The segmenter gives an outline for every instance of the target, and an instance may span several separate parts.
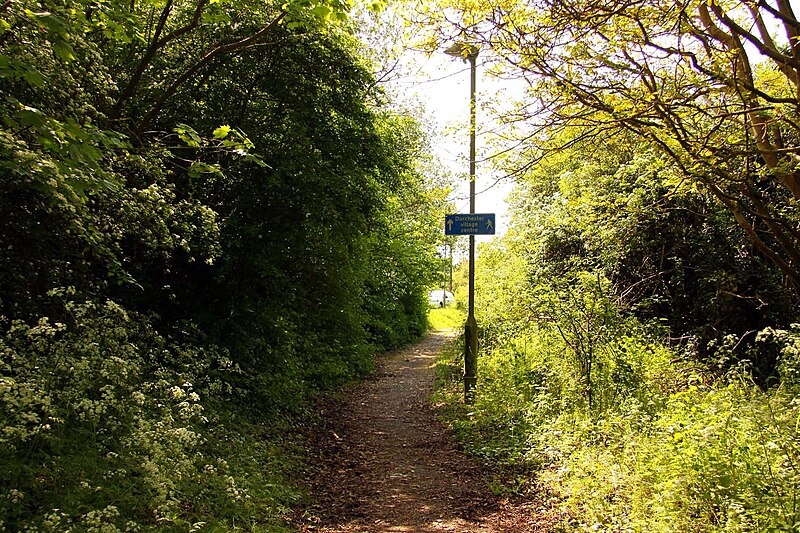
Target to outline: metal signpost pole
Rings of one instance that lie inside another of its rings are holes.
[[[477,322],[475,316],[474,294],[475,288],[475,235],[470,234],[469,239],[469,259],[468,316],[465,327],[465,343],[464,362],[465,366],[464,383],[464,393],[465,403],[471,404],[474,399],[477,380]],[[470,214],[475,214],[476,175],[476,61],[478,50],[474,46],[468,56],[470,63],[471,82],[470,93],[470,151],[469,155],[470,161],[469,169],[470,183]]]
[[[470,404],[474,401],[477,378],[477,324],[474,311],[475,268],[475,241],[474,232],[469,235],[469,272],[468,317],[465,325],[464,378],[464,393],[465,403]],[[470,164],[469,168],[470,180],[470,214],[475,215],[475,203],[476,185],[475,181],[476,159],[476,61],[479,50],[475,45],[463,43],[456,43],[445,52],[450,55],[461,58],[470,63],[471,84],[470,91]]]

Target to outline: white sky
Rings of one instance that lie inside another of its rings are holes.
[[[417,102],[422,106],[425,119],[440,137],[435,144],[435,151],[440,160],[456,177],[456,188],[450,197],[458,213],[469,213],[469,140],[470,74],[469,63],[442,53],[429,56],[420,52],[408,52],[407,62],[414,65],[415,74],[393,80],[392,88],[403,97]],[[481,160],[486,157],[485,132],[492,128],[487,114],[482,108],[490,99],[494,105],[503,97],[503,92],[498,86],[498,81],[484,76],[480,54],[477,61],[476,166],[476,213],[496,213],[498,234],[505,233],[510,219],[505,199],[514,186],[507,180],[497,181],[489,163]],[[478,242],[492,240],[492,236],[476,236]]]

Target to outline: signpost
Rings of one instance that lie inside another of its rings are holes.
[[[477,323],[474,313],[474,293],[475,279],[474,275],[475,235],[494,235],[496,226],[495,214],[479,214],[472,212],[468,214],[461,214],[445,215],[445,235],[469,235],[470,240],[469,257],[469,304],[467,321],[465,325],[465,353],[464,357],[465,367],[464,381],[465,389],[465,403],[470,404],[474,401],[475,389],[477,381]]]
[[[491,215],[491,229],[489,225],[489,220],[486,215],[479,215],[475,213],[476,137],[476,61],[479,51],[476,45],[462,42],[458,42],[447,48],[446,53],[452,56],[461,58],[470,63],[470,138],[469,157],[470,195],[470,215],[450,215],[455,218],[448,217],[445,222],[446,234],[461,235],[469,235],[469,269],[468,316],[465,324],[464,337],[465,341],[464,362],[465,369],[464,378],[464,397],[466,405],[474,402],[477,379],[477,323],[474,312],[475,258],[475,234],[494,234],[495,216]],[[459,233],[451,233],[458,229]]]
[[[495,235],[495,214],[479,214],[471,213],[469,214],[460,214],[446,215],[445,220],[445,235]]]

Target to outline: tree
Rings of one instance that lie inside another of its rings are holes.
[[[425,292],[432,276],[442,193],[423,170],[428,147],[415,122],[376,104],[375,81],[349,28],[328,23],[344,18],[345,3],[305,1],[272,4],[254,0],[0,1],[0,212],[0,471],[0,529],[228,528],[232,524],[268,530],[295,494],[286,487],[273,491],[282,470],[274,437],[285,425],[285,414],[322,387],[338,384],[369,369],[373,352],[418,337],[426,327]]]
[[[710,196],[684,180],[681,173],[664,153],[620,137],[599,145],[579,141],[531,170],[519,184],[514,203],[515,232],[524,245],[519,248],[527,263],[528,283],[534,287],[560,285],[563,279],[573,280],[580,272],[598,272],[613,284],[610,295],[621,308],[646,321],[657,319],[668,326],[673,338],[694,338],[704,355],[707,342],[732,334],[741,339],[739,357],[754,339],[753,332],[774,324],[789,325],[796,309],[784,293],[780,271],[760,254],[733,219],[733,215]],[[774,360],[757,369],[766,377],[774,371]]]
[[[799,23],[788,0],[766,1],[722,1],[688,0],[679,2],[621,1],[597,3],[540,0],[523,3],[501,2],[485,6],[447,2],[430,16],[444,18],[444,32],[459,31],[463,38],[479,41],[529,84],[528,100],[510,119],[528,124],[519,142],[528,147],[511,172],[520,174],[561,145],[553,143],[554,132],[569,129],[581,139],[604,139],[622,131],[632,132],[638,142],[649,143],[668,155],[686,177],[700,184],[728,209],[756,247],[784,272],[795,288],[800,284],[800,245],[797,204],[800,193],[800,168],[798,164],[798,115],[800,72]]]
[[[415,162],[426,149],[414,123],[376,109],[375,79],[365,67],[349,29],[328,23],[345,19],[343,3],[302,2],[270,6],[255,1],[159,1],[151,2],[44,2],[36,9],[20,1],[0,5],[0,87],[11,105],[0,110],[0,196],[3,257],[0,261],[0,316],[29,320],[60,310],[47,307],[53,287],[74,287],[78,298],[112,298],[127,309],[147,314],[161,333],[203,338],[232,348],[258,379],[279,367],[294,375],[282,381],[299,383],[306,369],[342,378],[367,362],[371,343],[392,345],[409,339],[424,330],[423,293],[430,273],[434,244],[429,227],[440,196]],[[390,303],[375,306],[377,294]]]

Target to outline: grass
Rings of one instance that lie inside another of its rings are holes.
[[[466,320],[466,316],[462,309],[454,307],[446,307],[444,308],[434,308],[430,309],[428,317],[430,328],[435,331],[446,331],[461,328]]]

